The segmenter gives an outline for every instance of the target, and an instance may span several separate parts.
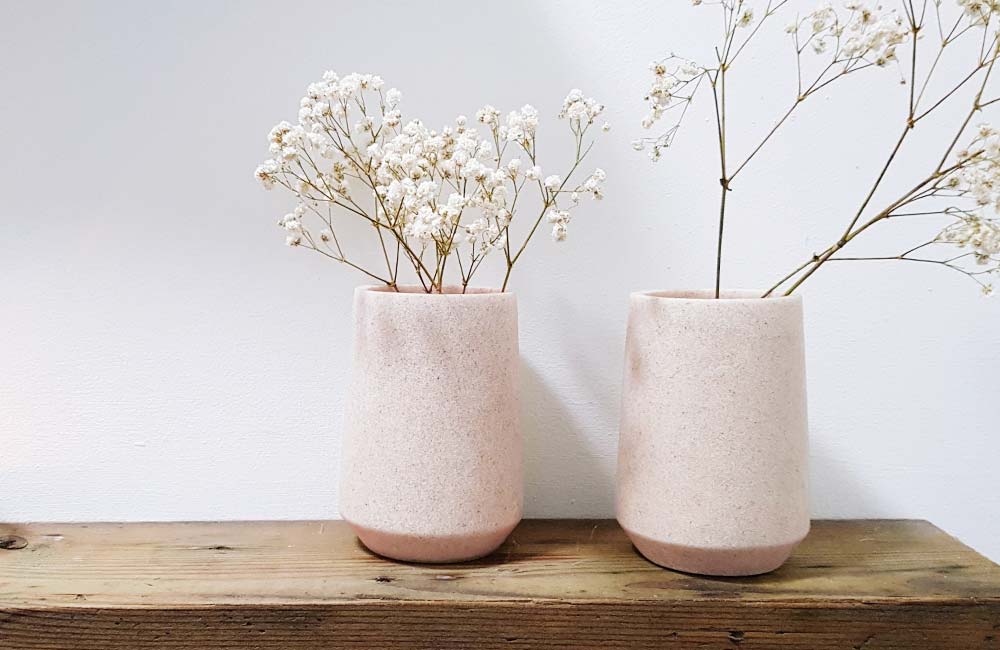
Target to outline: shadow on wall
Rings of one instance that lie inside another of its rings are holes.
[[[583,431],[577,425],[561,397],[547,385],[539,374],[522,357],[521,364],[521,424],[525,447],[525,517],[551,516],[556,512],[560,518],[581,517],[611,517],[614,511],[614,465],[602,460],[591,447]]]
[[[555,512],[560,517],[614,517],[615,458],[604,458],[595,451],[562,397],[549,387],[537,371],[522,358],[521,363],[521,422],[525,446],[525,517],[550,516]],[[842,517],[847,511],[854,517],[892,517],[892,508],[874,496],[875,491],[858,478],[858,473],[826,442],[832,434],[821,425],[812,422],[810,430],[810,512],[814,518]],[[608,409],[617,417],[617,405],[601,402],[600,407],[602,413]],[[614,430],[608,433],[617,441],[617,419]],[[601,397],[604,401],[616,399],[614,395]]]
[[[825,427],[810,421],[809,493],[810,497],[810,512],[813,518],[842,518],[844,513],[851,513],[850,517],[864,518],[892,517],[892,509],[872,497],[876,492],[858,480],[857,472],[853,472],[848,463],[837,458],[836,450],[831,448],[826,441],[836,433],[827,431]]]

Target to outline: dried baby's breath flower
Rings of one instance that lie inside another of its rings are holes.
[[[490,252],[502,249],[507,271],[502,289],[506,287],[511,271],[545,214],[569,214],[583,192],[599,200],[603,195],[604,171],[597,170],[580,183],[571,179],[593,143],[586,135],[605,107],[575,88],[565,98],[557,117],[567,120],[577,153],[566,176],[550,175],[544,179],[536,158],[535,142],[541,114],[530,104],[503,115],[490,104],[478,109],[474,126],[463,116],[436,131],[415,118],[405,122],[401,108],[402,93],[393,87],[383,91],[384,81],[376,75],[354,73],[342,77],[331,71],[309,86],[299,103],[298,123],[280,122],[268,134],[270,158],[256,168],[255,175],[267,190],[278,184],[292,192],[298,202],[294,210],[279,220],[289,246],[301,246],[329,256],[395,288],[401,266],[409,265],[427,292],[443,290],[446,269],[457,267],[464,288]],[[374,227],[386,266],[384,271],[371,270],[348,260],[336,235],[336,226],[345,217],[362,218]],[[531,229],[517,247],[511,246],[509,229],[517,209],[522,211],[530,188],[538,188],[540,208],[526,225]],[[561,239],[566,237],[567,216],[559,221]],[[572,197],[564,207],[563,199],[568,193]]]
[[[1000,1],[996,0],[957,0],[958,4],[962,9],[965,15],[972,24],[984,26],[988,25],[1000,12]],[[940,4],[941,0],[935,0],[936,4]]]
[[[872,185],[862,191],[860,205],[837,238],[827,248],[817,251],[765,292],[765,298],[780,290],[787,296],[828,262],[871,260],[928,263],[958,271],[979,283],[985,294],[993,290],[988,278],[1000,272],[1000,135],[990,124],[981,124],[963,149],[957,149],[974,116],[1000,101],[988,83],[1000,53],[1000,0],[924,0],[900,4],[899,10],[874,1],[849,0],[835,4],[828,2],[801,13],[790,15],[784,31],[794,47],[795,65],[794,93],[754,144],[740,152],[729,140],[727,115],[734,103],[726,79],[748,61],[740,57],[772,15],[802,8],[789,0],[696,0],[692,4],[709,6],[721,13],[722,39],[714,49],[716,60],[704,65],[674,54],[651,63],[652,81],[644,99],[649,109],[641,123],[645,130],[660,125],[660,133],[634,140],[631,145],[657,162],[673,143],[687,110],[699,92],[711,91],[720,165],[712,173],[720,185],[716,263],[716,298],[720,295],[724,227],[727,207],[734,197],[734,181],[808,98],[831,89],[839,80],[868,69],[893,68],[905,86],[905,120],[898,126],[901,134],[879,170]],[[904,143],[927,117],[971,94],[972,103],[964,113],[957,111],[957,133],[950,133],[926,174],[917,178],[910,190],[879,207],[883,181],[906,150]],[[868,229],[904,218],[948,220],[928,230],[935,236],[898,254],[864,257],[844,257],[841,251]],[[946,50],[965,57],[965,68],[948,79],[945,67],[936,65]],[[973,41],[964,50],[953,46],[958,41]]]

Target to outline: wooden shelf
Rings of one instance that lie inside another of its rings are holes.
[[[659,648],[862,650],[893,648],[1000,649],[1000,567],[923,521],[820,521],[787,565],[773,574],[751,578],[708,578],[665,571],[639,557],[615,522],[606,520],[525,520],[495,555],[469,564],[422,566],[385,561],[363,550],[343,522],[261,522],[122,524],[0,524],[0,648],[21,650],[208,649],[492,649],[521,650],[555,647],[567,650]]]

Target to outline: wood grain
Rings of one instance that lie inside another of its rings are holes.
[[[662,570],[638,556],[616,523],[604,520],[536,520],[524,522],[497,553],[481,561],[458,565],[421,566],[386,561],[365,551],[342,522],[258,522],[135,524],[0,524],[0,538],[20,538],[24,543],[0,544],[0,648],[24,650],[202,649],[429,649],[638,648],[846,649],[913,648],[1000,649],[1000,568],[931,525],[920,521],[816,521],[811,533],[787,565],[773,574],[751,578],[707,578]]]

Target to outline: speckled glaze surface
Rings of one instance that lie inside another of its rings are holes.
[[[659,565],[691,573],[730,576],[761,574],[778,568],[808,532],[808,453],[804,350],[801,300],[798,296],[762,299],[749,292],[724,293],[720,301],[703,292],[644,292],[631,294],[627,333],[617,486],[617,518],[641,554]]]
[[[523,451],[518,419],[518,353],[516,300],[513,294],[471,289],[464,296],[452,288],[433,296],[411,287],[397,293],[381,287],[359,287],[354,298],[355,337],[352,386],[346,404],[339,511],[369,550],[392,559],[420,562],[454,562],[485,556],[497,548],[521,519],[523,494]]]

